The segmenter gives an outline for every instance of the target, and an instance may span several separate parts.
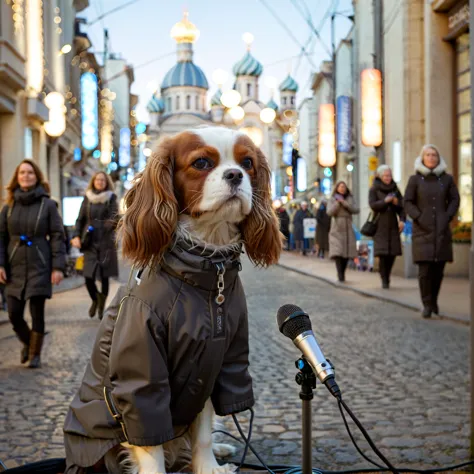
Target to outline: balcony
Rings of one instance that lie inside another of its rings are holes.
[[[8,86],[13,92],[17,92],[17,91],[25,88],[26,86],[25,60],[16,50],[12,44],[0,38],[0,84]]]
[[[432,8],[435,12],[445,12],[449,11],[452,7],[458,3],[462,3],[458,0],[431,0],[431,4]]]

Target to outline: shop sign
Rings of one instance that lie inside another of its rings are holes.
[[[352,141],[352,125],[351,120],[352,116],[351,105],[351,98],[347,96],[341,96],[337,98],[336,110],[337,124],[337,152],[349,153],[351,151]]]
[[[82,145],[87,150],[92,150],[98,146],[99,140],[98,100],[98,84],[96,75],[90,72],[82,74],[80,81],[81,85],[81,106],[82,128]]]
[[[468,30],[469,26],[470,16],[470,9],[468,1],[463,1],[451,9],[448,14],[448,35],[443,39],[448,40],[453,39]]]
[[[285,133],[282,138],[283,142],[283,146],[282,157],[283,163],[290,165],[292,164],[293,139],[293,135],[290,133]]]

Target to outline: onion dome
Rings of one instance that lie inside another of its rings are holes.
[[[298,90],[298,85],[296,81],[289,75],[288,75],[285,80],[281,83],[279,87],[280,91],[284,91],[297,92]]]
[[[164,102],[161,97],[160,97],[155,94],[154,94],[150,100],[147,105],[147,109],[149,113],[162,113],[164,110],[165,106]]]
[[[190,86],[201,88],[207,90],[209,88],[207,79],[203,71],[192,62],[186,61],[184,62],[179,62],[168,71],[161,85],[161,90],[166,89],[171,87]]]
[[[235,76],[253,76],[258,77],[262,74],[263,70],[262,64],[258,61],[251,55],[249,51],[247,51],[243,58],[235,64],[233,68],[233,72]]]
[[[278,110],[278,106],[276,102],[275,102],[273,98],[272,97],[266,105],[266,107],[270,108],[276,111]]]
[[[210,102],[211,104],[211,106],[223,106],[223,104],[221,102],[222,93],[221,89],[218,89],[212,97]]]
[[[178,43],[194,43],[199,37],[200,33],[196,26],[188,20],[189,13],[186,10],[183,15],[183,19],[172,27],[170,34],[173,39]]]

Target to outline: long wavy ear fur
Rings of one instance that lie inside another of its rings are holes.
[[[150,157],[144,170],[136,176],[132,187],[125,196],[125,206],[126,210],[120,225],[123,255],[140,268],[158,263],[171,243],[178,222],[178,203],[174,193],[173,184],[173,139],[165,138],[159,143],[157,148]]]
[[[246,252],[252,262],[257,266],[265,267],[278,262],[282,248],[283,237],[279,230],[279,224],[278,219],[272,207],[271,192],[270,186],[271,180],[271,172],[266,159],[261,151],[257,149],[260,164],[257,170],[256,176],[252,181],[253,195],[252,210],[242,224],[242,233],[245,246]]]

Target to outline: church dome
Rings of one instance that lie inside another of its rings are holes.
[[[243,75],[259,77],[263,73],[263,68],[262,64],[258,61],[251,55],[249,51],[247,51],[243,58],[235,64],[233,68],[233,72],[235,76],[243,76]]]
[[[223,104],[221,102],[222,93],[221,89],[218,89],[212,97],[211,100],[211,106],[223,106]]]
[[[278,106],[276,102],[275,102],[273,98],[272,97],[266,105],[266,107],[270,108],[276,111],[278,110]]]
[[[207,79],[203,71],[191,61],[186,61],[184,62],[179,62],[169,70],[165,76],[161,85],[162,90],[172,87],[190,86],[205,89],[209,88]]]
[[[183,19],[172,27],[170,34],[173,39],[178,43],[194,43],[199,37],[200,33],[196,26],[188,20],[189,13],[186,10],[183,15]]]
[[[165,105],[161,97],[160,97],[155,94],[154,94],[150,100],[147,105],[147,109],[149,113],[161,113],[164,111]]]
[[[298,92],[298,85],[296,81],[289,75],[288,75],[284,81],[280,84],[280,91]]]

